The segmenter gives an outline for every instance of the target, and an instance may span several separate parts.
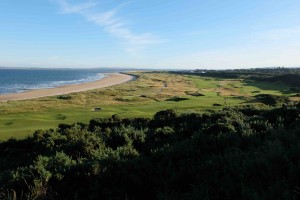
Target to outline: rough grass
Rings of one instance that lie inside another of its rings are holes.
[[[123,117],[149,117],[158,111],[171,108],[183,112],[202,111],[206,110],[221,109],[225,106],[233,106],[241,104],[246,104],[252,101],[257,93],[264,94],[288,95],[284,92],[290,88],[286,85],[263,82],[248,82],[237,79],[227,79],[205,78],[197,76],[187,76],[162,73],[149,73],[135,72],[139,77],[138,79],[127,83],[106,88],[71,94],[63,97],[59,96],[47,97],[32,100],[12,101],[5,103],[0,103],[0,140],[4,140],[12,137],[19,138],[23,138],[36,130],[54,128],[60,123],[88,122],[91,118],[100,117],[106,117],[117,114]],[[101,107],[101,111],[94,112],[92,108]],[[205,96],[190,95],[191,93],[196,94],[202,94]],[[288,93],[289,97],[297,93]],[[221,106],[213,106],[217,104]]]

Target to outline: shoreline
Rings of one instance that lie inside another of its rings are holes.
[[[0,95],[0,102],[5,102],[15,100],[25,100],[39,98],[43,97],[60,95],[74,93],[81,92],[89,90],[98,89],[107,87],[124,83],[135,79],[135,77],[134,76],[122,73],[103,73],[104,77],[99,80],[91,82],[76,84],[66,85],[53,88],[38,89],[25,91],[20,93],[4,94]]]

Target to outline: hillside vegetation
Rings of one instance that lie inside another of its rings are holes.
[[[279,107],[257,107],[247,106],[239,108],[227,108],[222,110],[202,113],[190,113],[180,114],[172,110],[165,110],[157,112],[153,118],[125,118],[115,115],[109,118],[94,118],[88,124],[76,123],[71,125],[61,124],[55,129],[36,131],[33,135],[21,140],[11,139],[5,142],[0,143],[0,199],[206,199],[217,200],[221,199],[278,200],[300,199],[300,104],[290,104]]]

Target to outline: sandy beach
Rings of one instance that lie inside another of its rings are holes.
[[[20,93],[8,94],[0,95],[0,102],[5,102],[11,100],[19,100],[32,99],[42,97],[59,95],[73,93],[89,90],[102,88],[119,84],[127,82],[134,79],[134,77],[129,75],[118,73],[111,73],[107,74],[104,75],[107,75],[103,78],[97,81],[87,83],[68,85],[58,87],[54,88],[41,89],[31,90]]]

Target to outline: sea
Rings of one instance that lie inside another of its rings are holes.
[[[113,69],[20,69],[0,68],[0,94],[20,93],[29,90],[47,88],[51,88],[66,85],[73,84],[77,84],[96,81],[103,78],[105,73],[119,72],[121,70]]]

